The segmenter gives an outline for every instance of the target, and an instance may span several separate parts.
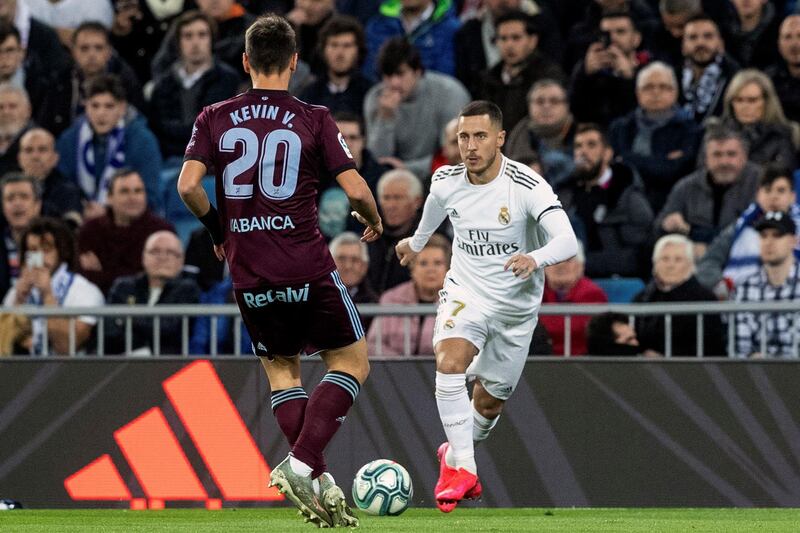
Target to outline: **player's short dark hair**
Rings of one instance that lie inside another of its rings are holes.
[[[0,198],[7,185],[18,183],[28,183],[31,187],[35,199],[40,200],[43,194],[42,185],[39,180],[31,176],[28,176],[20,172],[9,172],[0,177]]]
[[[793,172],[787,167],[775,164],[769,164],[765,166],[759,178],[758,185],[759,188],[771,187],[776,180],[783,179],[788,181],[792,191],[796,190],[793,178]]]
[[[90,78],[84,82],[84,88],[85,98],[88,99],[99,94],[110,94],[116,101],[127,101],[126,91],[119,77],[113,74],[100,74]]]
[[[323,25],[319,31],[317,46],[317,51],[321,58],[325,46],[327,45],[327,40],[333,37],[345,34],[353,34],[355,38],[358,54],[357,64],[361,66],[367,54],[366,40],[363,28],[359,21],[353,17],[345,15],[334,15]]]
[[[71,43],[74,45],[77,41],[79,35],[84,32],[89,32],[102,34],[107,42],[110,43],[111,38],[109,30],[99,22],[95,21],[85,21],[78,25],[73,32],[71,39]]]
[[[576,136],[580,134],[591,132],[596,132],[600,135],[601,140],[605,146],[610,146],[610,144],[606,132],[603,127],[596,123],[581,123],[576,126],[575,135]]]
[[[27,239],[29,235],[34,235],[42,237],[48,234],[52,235],[57,252],[59,256],[59,261],[67,264],[67,268],[72,271],[76,270],[77,264],[76,238],[66,223],[56,218],[48,217],[39,217],[32,220],[26,229],[24,230],[20,239],[20,257],[24,258],[28,250],[28,246]]]
[[[121,167],[112,174],[108,181],[107,190],[108,194],[111,194],[114,189],[115,184],[121,179],[125,178],[131,175],[139,175],[140,179],[144,181],[141,177],[140,173],[132,167]]]
[[[335,122],[349,122],[358,123],[360,131],[363,135],[365,128],[363,118],[358,114],[346,111],[340,111],[333,114],[332,117]]]
[[[486,100],[477,100],[469,103],[462,108],[458,116],[461,117],[477,116],[488,115],[491,123],[495,126],[502,130],[503,120],[503,115],[501,109],[493,102]]]
[[[212,46],[216,38],[218,29],[215,19],[196,9],[192,9],[183,13],[175,19],[172,25],[172,31],[175,44],[179,51],[182,28],[198,21],[205,22],[209,28],[211,36]]]
[[[378,54],[377,63],[378,69],[383,76],[389,76],[399,73],[403,65],[406,65],[415,71],[424,71],[420,54],[416,47],[403,37],[395,37],[387,40],[381,47]]]
[[[0,44],[6,40],[10,37],[15,37],[18,43],[22,42],[20,33],[18,29],[11,22],[4,20],[0,20]]]
[[[289,22],[283,17],[273,13],[269,13],[260,17],[247,29],[245,39],[245,48],[251,68],[255,71],[264,74],[276,74],[285,70],[289,65],[293,56],[297,51],[297,44],[295,31]]]
[[[621,355],[616,352],[615,347],[617,346],[616,337],[613,327],[614,323],[628,324],[628,319],[626,315],[614,312],[607,312],[592,317],[586,328],[586,336],[588,355]]]
[[[706,22],[712,24],[716,29],[719,34],[720,32],[719,23],[710,16],[706,14],[701,12],[694,15],[687,20],[684,24],[684,28],[688,25],[694,23],[702,22]]]
[[[495,29],[499,28],[502,24],[509,22],[521,22],[524,26],[525,30],[528,35],[538,35],[541,31],[536,17],[528,14],[520,10],[509,10],[500,15],[495,21]]]

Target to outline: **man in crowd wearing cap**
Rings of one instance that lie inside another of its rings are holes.
[[[796,224],[786,212],[775,211],[766,213],[755,227],[760,237],[760,254],[762,266],[758,273],[754,274],[737,287],[736,302],[774,301],[800,301],[800,273],[794,252],[796,237]],[[800,338],[797,321],[800,317],[799,312],[775,312],[766,314],[766,320],[762,321],[761,315],[751,312],[740,312],[735,315],[735,341],[731,356],[744,357],[789,357],[797,355]]]

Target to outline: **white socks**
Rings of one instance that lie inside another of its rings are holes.
[[[445,374],[436,372],[436,401],[443,427],[452,451],[452,456],[455,468],[463,468],[472,473],[477,473],[477,469],[474,456],[472,407],[467,392],[465,374]]]
[[[303,476],[310,476],[313,470],[312,467],[301,461],[297,459],[291,454],[289,457],[290,466],[294,473]]]
[[[496,425],[499,419],[499,416],[493,419],[489,419],[480,414],[473,406],[472,412],[473,418],[473,442],[476,444],[486,439],[491,431]],[[448,447],[445,457],[445,462],[451,466],[455,466],[455,459],[453,455],[452,447]]]

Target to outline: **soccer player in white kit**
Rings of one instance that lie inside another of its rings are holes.
[[[458,141],[463,164],[442,167],[434,173],[419,226],[413,236],[399,242],[396,251],[403,266],[410,263],[445,217],[449,217],[454,230],[452,262],[440,298],[433,341],[436,358],[436,401],[447,441],[439,447],[440,475],[434,493],[440,511],[451,512],[462,499],[479,497],[482,490],[478,477],[473,443],[484,440],[495,425],[505,402],[512,394],[525,364],[544,288],[544,267],[569,259],[577,253],[577,242],[570,223],[550,185],[538,174],[500,154],[505,139],[501,110],[492,102],[476,101],[464,106],[458,118]],[[467,379],[474,383],[472,404],[467,391]]]

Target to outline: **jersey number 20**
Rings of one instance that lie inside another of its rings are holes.
[[[223,152],[233,152],[238,144],[242,144],[242,155],[227,165],[223,172],[224,193],[227,199],[247,199],[253,197],[253,184],[235,184],[236,178],[249,170],[258,162],[258,179],[259,187],[263,195],[273,200],[283,200],[292,196],[296,190],[301,152],[301,139],[296,133],[287,129],[272,130],[260,144],[258,137],[252,130],[244,128],[231,128],[224,133],[219,142],[219,149]],[[274,181],[277,153],[280,146],[284,146],[285,153],[280,171],[280,183],[276,186]]]

